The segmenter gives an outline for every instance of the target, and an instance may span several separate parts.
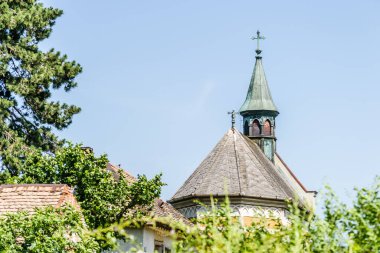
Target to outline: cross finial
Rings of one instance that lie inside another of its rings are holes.
[[[258,29],[257,33],[257,37],[252,36],[254,37],[250,38],[253,40],[257,40],[257,47],[256,52],[258,55],[262,52],[261,51],[259,47],[260,42],[259,44],[260,39],[261,40],[264,40],[265,38],[264,36],[260,36],[260,32]]]
[[[236,117],[237,112],[236,112],[233,110],[230,112],[227,113],[231,115],[231,121],[232,129],[236,128],[235,127]]]

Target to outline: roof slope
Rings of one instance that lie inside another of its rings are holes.
[[[107,165],[106,170],[112,173],[115,179],[119,180],[119,171],[121,170],[126,179],[128,183],[133,183],[137,181],[137,179],[126,171],[121,168],[110,163],[107,163]]]
[[[243,135],[238,131],[234,129],[230,129],[219,142],[216,146],[176,193],[173,197],[171,201],[191,196],[220,195],[224,195],[227,190],[228,195],[233,196],[239,195],[249,197],[275,199],[286,199],[294,197],[294,191],[292,187],[274,165],[264,154],[255,142]]]
[[[79,206],[76,201],[72,193],[72,191],[67,185],[63,184],[15,184],[13,185],[0,185],[0,215],[8,212],[27,211],[34,214],[34,208],[40,208],[50,206],[59,207],[67,203],[71,204],[79,209]]]
[[[261,56],[256,56],[256,61],[250,83],[245,102],[243,104],[240,109],[240,112],[248,111],[263,110],[270,111],[274,111],[278,112],[278,111],[273,101],[266,78],[265,73],[263,68]]]
[[[152,215],[155,217],[164,218],[168,218],[168,217],[178,222],[181,222],[188,225],[192,225],[192,223],[184,216],[171,205],[161,199],[155,199],[154,204],[152,210]]]
[[[159,217],[162,218],[167,217],[171,218],[176,221],[180,221],[184,223],[189,225],[192,224],[189,220],[173,207],[173,206],[166,202],[161,199],[158,198],[154,200],[151,211],[151,215],[155,217]],[[126,179],[129,183],[133,183],[137,181],[137,179],[126,171],[117,166],[114,165],[110,163],[107,163],[107,171],[108,171],[112,172],[115,178],[119,179],[119,175],[118,173],[121,169]]]

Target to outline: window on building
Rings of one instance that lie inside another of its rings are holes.
[[[155,252],[162,253],[166,252],[165,251],[164,245],[163,242],[164,241],[154,240],[154,248]]]
[[[270,136],[271,134],[271,125],[269,120],[266,120],[263,127],[263,135],[266,136]]]
[[[244,125],[244,135],[249,135],[249,128],[248,121],[246,121]]]
[[[260,136],[260,124],[258,120],[257,119],[253,121],[252,126],[252,136]]]

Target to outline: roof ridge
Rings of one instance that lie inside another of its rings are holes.
[[[172,197],[173,198],[182,191],[185,186],[197,175],[197,171],[201,170],[203,168],[202,165],[204,163],[210,158],[214,155],[219,157],[221,152],[216,150],[221,143],[223,143],[223,147],[225,147],[227,143],[229,131],[223,136],[223,137],[215,146],[212,150],[206,157],[206,158],[202,160],[202,161],[197,168],[187,179],[183,184]],[[206,177],[202,177],[201,180],[202,181],[195,186],[193,186],[194,190],[193,190],[192,194],[194,194],[198,188],[198,186],[202,184],[202,183]],[[213,166],[217,160],[215,158],[211,166],[209,166],[210,168],[213,167]]]
[[[241,183],[240,172],[240,167],[238,154],[236,146],[236,139],[235,130],[233,130],[233,137],[234,145],[235,157],[237,172],[239,188],[239,192],[242,193]]]
[[[119,179],[119,175],[118,174],[120,169],[128,182],[132,183],[138,180],[137,179],[136,177],[135,177],[127,171],[123,169],[118,166],[111,164],[113,163],[107,162],[106,170],[111,171],[109,172],[113,173],[114,178],[118,180]]]
[[[262,170],[258,168],[258,170],[263,177],[264,177],[266,181],[270,183],[270,186],[273,191],[280,189],[285,196],[287,196],[286,192],[280,187],[277,186],[279,186],[275,181],[267,167],[269,164],[269,168],[270,167],[274,165],[269,162],[266,162],[268,158],[263,154],[261,150],[256,143],[247,138],[243,135],[240,133],[241,136],[244,141],[244,143],[249,150],[251,150],[251,154],[257,158],[258,153],[259,153],[261,157],[260,158],[262,159],[255,159],[261,166],[265,172],[264,174]],[[253,147],[249,145],[251,144],[256,148],[253,151]],[[276,198],[282,197],[284,196],[279,196],[275,195]],[[265,164],[263,164],[263,159],[264,161]]]
[[[17,187],[35,186],[45,187],[49,186],[50,187],[54,186],[56,187],[60,187],[67,186],[67,184],[28,184],[24,183],[26,184],[0,184],[0,188]]]
[[[293,197],[295,191],[294,190],[291,186],[287,184],[283,177],[279,174],[275,166],[265,155],[256,143],[252,141],[247,137],[242,135],[243,138],[246,138],[247,142],[243,142],[248,146],[248,148],[252,150],[252,146],[256,148],[258,152],[251,152],[256,155],[260,155],[262,159],[257,159],[260,161],[265,163],[265,166],[262,166],[266,171],[268,175],[271,179],[275,179],[272,177],[274,176],[281,180],[283,184],[278,184],[276,180],[273,180],[273,182],[277,187],[275,188],[281,189],[285,195],[289,197]],[[290,189],[288,189],[289,192],[285,191],[283,186]],[[273,169],[271,171],[275,172],[271,174],[269,169]],[[248,143],[253,145],[251,146],[249,145],[248,144]],[[267,180],[271,183],[272,181]],[[266,177],[265,175],[262,176]]]
[[[204,170],[202,169],[206,166],[212,168],[219,159],[213,159],[211,165],[205,165],[205,163],[209,160],[213,158],[219,158],[227,144],[229,134],[231,134],[231,129],[229,129],[227,133],[225,133],[221,139],[219,141],[209,153],[202,161],[195,170],[186,180],[173,196],[172,199],[176,199],[177,197],[175,196],[180,195],[186,194],[193,195],[197,195],[196,192],[202,184],[204,180],[208,176],[203,176],[198,180],[196,185],[192,185],[191,189],[189,193],[184,192],[186,188],[189,184],[190,186],[192,180],[197,180],[199,177],[198,173]],[[205,174],[209,175],[210,173],[214,173],[209,170],[206,170]],[[223,148],[221,150],[220,148],[221,144]],[[220,150],[217,149],[219,148]]]
[[[305,192],[314,192],[312,191],[307,190],[307,189],[301,182],[298,178],[290,168],[281,157],[276,151],[275,154],[278,158],[283,164],[286,169],[295,180],[301,187]]]

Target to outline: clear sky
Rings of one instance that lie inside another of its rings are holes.
[[[64,15],[58,20],[51,38],[43,43],[43,49],[54,47],[80,63],[85,71],[78,78],[78,87],[68,94],[56,93],[56,99],[81,106],[83,111],[74,118],[73,124],[58,135],[94,148],[96,154],[107,153],[111,162],[120,165],[130,173],[153,175],[163,171],[163,179],[168,185],[164,187],[162,197],[168,200],[212,149],[231,125],[227,111],[239,109],[245,98],[254,64],[255,43],[250,38],[258,28],[267,39],[262,43],[264,67],[274,100],[280,112],[277,121],[278,152],[308,189],[319,190],[328,182],[344,200],[351,195],[353,186],[369,186],[380,171],[379,161],[380,87],[380,0],[350,1],[266,1],[184,0],[138,1],[114,0],[110,1],[70,0],[60,1],[44,0],[46,4],[64,9]]]

